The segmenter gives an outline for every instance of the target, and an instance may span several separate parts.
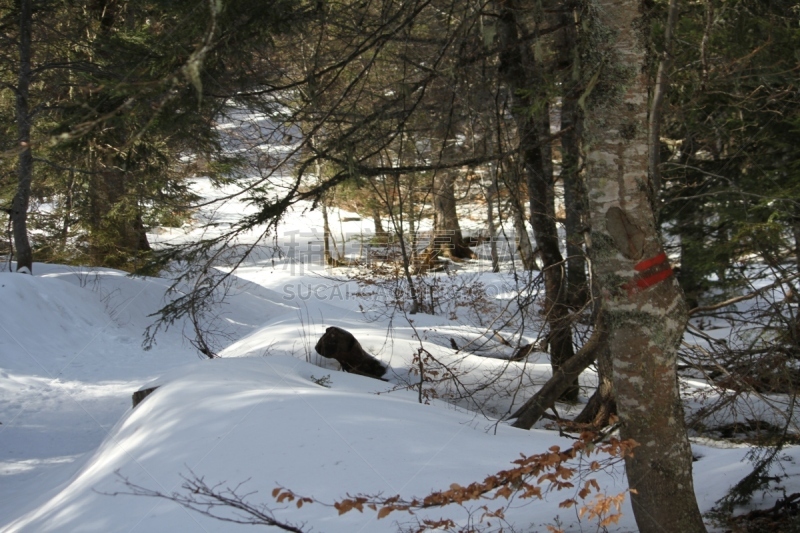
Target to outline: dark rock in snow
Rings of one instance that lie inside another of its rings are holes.
[[[132,396],[132,404],[133,408],[140,404],[144,399],[159,387],[152,387],[150,388],[144,389],[134,392]]]
[[[324,357],[337,360],[341,364],[343,371],[380,379],[385,374],[387,367],[363,349],[358,341],[349,331],[336,327],[328,327],[325,333],[320,339],[315,347],[316,352]]]

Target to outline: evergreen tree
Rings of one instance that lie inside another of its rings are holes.
[[[786,261],[797,264],[797,220],[800,183],[797,146],[800,141],[800,99],[795,88],[797,81],[797,50],[800,43],[800,30],[797,26],[797,1],[762,2],[746,0],[722,2],[710,0],[685,6],[677,28],[675,44],[675,66],[671,76],[673,85],[665,115],[668,157],[663,166],[665,181],[663,219],[670,222],[671,230],[680,237],[681,283],[695,306],[710,287],[723,288],[723,292],[740,286],[748,275],[737,266],[754,254],[769,265],[787,267]]]
[[[270,34],[291,30],[313,10],[296,1],[278,2],[267,6],[248,0],[203,3],[151,1],[138,3],[101,0],[83,3],[40,2],[26,15],[27,2],[11,5],[1,23],[5,41],[17,45],[3,54],[1,113],[14,118],[19,131],[3,130],[3,165],[11,165],[10,156],[19,154],[19,191],[11,202],[11,182],[2,185],[17,228],[29,218],[23,190],[49,209],[33,214],[32,227],[39,230],[32,249],[39,259],[79,262],[139,271],[151,250],[145,233],[151,225],[180,223],[193,199],[185,178],[200,170],[211,177],[229,175],[238,162],[221,153],[221,141],[213,121],[230,102],[256,100],[246,92],[269,82],[270,71],[254,69],[248,56],[267,55]],[[32,259],[17,244],[20,266]],[[24,35],[30,30],[30,45]],[[269,69],[265,61],[257,66]]]

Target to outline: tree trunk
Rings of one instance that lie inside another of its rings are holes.
[[[381,212],[377,209],[372,209],[372,217],[373,219],[375,236],[381,239],[385,239],[385,231],[382,223]]]
[[[33,169],[33,158],[31,148],[31,119],[29,97],[29,90],[31,74],[31,47],[32,17],[31,0],[20,0],[19,73],[16,96],[16,114],[19,152],[17,175],[18,180],[17,189],[12,201],[10,215],[12,223],[14,243],[16,250],[17,272],[32,273],[32,251],[28,237],[27,220]]]
[[[561,177],[564,189],[566,246],[567,258],[567,287],[569,304],[575,307],[580,307],[586,302],[589,292],[587,284],[586,265],[583,245],[585,240],[586,220],[586,193],[581,168],[581,155],[580,151],[581,129],[580,107],[578,103],[581,89],[577,30],[573,12],[570,11],[561,16],[564,29],[559,45],[562,64],[569,65],[563,84],[565,88],[561,112],[561,140],[562,158]]]
[[[324,196],[320,200],[320,207],[323,219],[323,262],[325,266],[337,266],[338,261],[334,259],[331,253],[330,241],[332,237],[329,222],[328,210],[326,205]]]
[[[467,245],[463,238],[456,210],[455,188],[456,174],[444,172],[435,176],[433,187],[433,203],[435,220],[434,233],[431,243],[432,251],[437,251],[443,256],[450,258],[464,259],[476,257],[474,253]]]
[[[91,263],[96,266],[104,266],[134,271],[138,269],[141,256],[151,250],[142,218],[140,208],[127,183],[128,174],[113,167],[113,163],[101,163],[96,154],[91,154],[92,168],[103,169],[91,177],[90,193],[89,250]]]
[[[660,160],[661,145],[660,140],[661,122],[663,103],[668,87],[668,72],[672,63],[672,37],[677,17],[677,0],[670,0],[668,11],[668,18],[665,30],[664,52],[658,66],[653,92],[648,128],[650,150],[649,155],[649,173],[651,182],[654,205],[658,206],[658,199],[661,187]]]
[[[517,419],[511,426],[524,429],[530,429],[559,398],[563,396],[566,391],[573,387],[574,383],[583,371],[590,366],[595,359],[599,357],[598,350],[606,349],[608,345],[607,338],[607,331],[598,319],[595,330],[590,338],[575,355],[555,369],[552,376],[533,397],[528,400],[509,417]]]
[[[795,205],[794,210],[793,209],[794,215],[792,225],[793,232],[795,243],[795,250],[794,248],[796,264],[799,273],[800,271],[800,206]]]
[[[613,359],[609,348],[608,337],[604,336],[596,348],[595,353],[597,365],[597,374],[598,383],[597,388],[582,411],[575,417],[574,422],[589,425],[596,428],[602,428],[609,424],[612,415],[617,415],[616,398],[613,383]],[[605,328],[606,326],[598,322],[596,327]]]
[[[704,210],[701,202],[690,199],[700,191],[701,186],[699,180],[687,179],[682,194],[687,197],[687,208],[683,208],[677,217],[673,231],[677,233],[680,243],[680,270],[678,274],[678,280],[684,293],[689,308],[697,307],[701,296],[706,287],[705,280],[698,262],[702,259],[704,247],[701,242],[705,235]],[[678,163],[682,165],[687,165],[694,155],[695,150],[694,141],[691,135],[687,135],[681,146]]]
[[[499,272],[499,261],[497,245],[497,232],[494,219],[494,203],[498,195],[497,164],[490,164],[490,184],[485,190],[485,197],[487,204],[487,225],[490,248],[490,253],[493,273]]]
[[[583,184],[583,177],[579,172],[579,160],[574,157],[580,149],[577,138],[570,133],[563,134],[562,139],[563,160],[562,175],[566,216],[565,221],[567,263],[567,288],[569,304],[575,307],[581,307],[587,300],[588,292],[585,254],[583,244],[585,240],[585,232],[587,225],[585,220],[586,202],[585,188]],[[571,112],[565,98],[564,112]]]
[[[525,220],[525,215],[523,206],[520,200],[520,191],[521,187],[518,174],[513,169],[510,173],[504,173],[503,181],[510,193],[508,205],[510,210],[516,236],[516,250],[519,254],[524,270],[529,271],[537,269],[535,254],[528,233]]]
[[[546,148],[537,143],[538,147],[528,146],[523,148],[525,155],[536,162],[527,166],[531,219],[534,235],[542,262],[545,287],[545,301],[544,310],[549,329],[548,342],[551,361],[554,370],[574,355],[570,314],[567,304],[567,290],[563,258],[560,251],[557,229],[555,221],[552,164],[542,156],[549,153],[549,144]],[[572,385],[561,398],[568,401],[576,401],[579,393],[577,377]],[[549,130],[549,120],[539,124],[540,133],[545,127]],[[538,161],[534,159],[538,155]]]
[[[587,170],[591,232],[590,252],[608,329],[609,347],[613,356],[613,378],[623,438],[636,440],[640,445],[625,462],[635,518],[641,533],[683,532],[688,533],[705,531],[693,490],[691,449],[687,438],[676,372],[676,357],[687,319],[683,295],[664,254],[648,191],[648,89],[643,38],[640,0],[598,0],[593,16],[594,32],[589,35],[591,46],[604,52],[602,79],[603,94],[589,103],[586,110]]]
[[[65,254],[67,248],[70,228],[72,223],[72,215],[74,194],[74,190],[76,183],[74,171],[70,170],[69,173],[69,181],[65,194],[62,218],[62,222],[60,244],[60,252]]]
[[[519,8],[512,2],[502,4],[498,24],[498,35],[501,49],[499,70],[501,78],[508,84],[512,98],[512,112],[517,126],[520,148],[527,177],[528,193],[533,231],[542,262],[545,285],[545,301],[544,310],[549,330],[548,341],[551,360],[554,371],[574,355],[564,272],[563,258],[560,251],[555,216],[554,181],[549,126],[549,107],[544,94],[534,94],[544,85],[541,73],[543,66],[530,50],[528,43],[519,38]],[[573,386],[566,391],[562,399],[576,401],[579,393],[577,379]]]

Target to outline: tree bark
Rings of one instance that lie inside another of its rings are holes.
[[[437,252],[448,258],[469,259],[477,257],[464,241],[457,215],[455,193],[456,174],[444,172],[435,176],[433,186],[433,202],[435,221],[434,233],[431,243],[432,251]]]
[[[612,416],[617,414],[616,399],[613,383],[613,359],[609,348],[608,337],[604,336],[601,341],[595,349],[595,355],[597,366],[597,375],[598,385],[584,409],[575,417],[574,422],[581,424],[587,424],[596,428],[601,428],[608,425]],[[597,327],[606,327],[599,323]]]
[[[687,438],[676,372],[676,357],[687,319],[683,295],[664,254],[649,195],[648,150],[648,88],[642,27],[641,0],[598,0],[592,21],[591,46],[604,54],[600,83],[594,89],[603,93],[588,102],[585,125],[586,139],[590,146],[587,155],[589,210],[591,219],[590,250],[609,335],[609,347],[613,356],[613,378],[623,438],[636,440],[640,445],[625,462],[636,522],[641,533],[683,532],[689,533],[706,531],[693,491],[691,449]]]
[[[100,169],[91,177],[90,194],[89,241],[89,251],[92,264],[135,271],[138,267],[141,256],[151,250],[138,203],[128,183],[130,175],[113,167],[113,163],[101,161],[95,151],[90,157],[92,168]]]
[[[31,74],[31,51],[32,15],[31,0],[20,0],[19,69],[18,83],[16,90],[16,113],[19,155],[17,173],[18,182],[16,192],[12,201],[10,214],[12,223],[14,243],[16,250],[17,272],[32,273],[32,251],[28,237],[27,220],[33,169],[33,159],[31,147],[31,116],[29,98],[29,90]]]
[[[542,73],[543,66],[530,49],[528,43],[520,39],[519,7],[512,0],[501,5],[500,15],[498,19],[498,34],[501,51],[499,72],[502,79],[508,84],[512,97],[512,113],[517,125],[520,151],[523,157],[528,187],[531,221],[537,246],[542,260],[545,285],[545,301],[544,310],[549,330],[548,335],[549,352],[554,371],[574,355],[563,260],[560,250],[555,215],[554,181],[549,126],[549,107],[544,94],[537,94],[544,84]],[[577,381],[565,391],[563,399],[576,402],[579,391]]]
[[[521,186],[517,172],[513,170],[503,174],[503,180],[510,193],[508,205],[511,212],[512,219],[516,236],[516,250],[519,254],[524,270],[529,271],[535,270],[537,266],[534,251],[528,233],[525,221],[524,209],[520,197]]]
[[[672,34],[677,20],[677,0],[670,0],[668,11],[668,19],[666,24],[663,56],[659,62],[654,88],[649,119],[649,143],[650,147],[649,158],[649,172],[652,188],[653,202],[657,213],[658,197],[661,189],[660,158],[661,145],[660,140],[661,123],[663,103],[668,87],[668,73],[672,63]]]
[[[320,200],[320,208],[323,219],[323,262],[325,266],[338,266],[338,258],[334,260],[331,250],[330,242],[332,235],[330,228],[328,210],[324,195]]]
[[[489,240],[491,261],[493,274],[499,272],[499,259],[497,245],[497,231],[495,223],[494,203],[498,196],[497,164],[490,163],[490,184],[485,189],[485,197],[487,204],[487,227]]]
[[[511,426],[524,429],[530,429],[563,394],[572,387],[579,376],[598,357],[597,350],[607,346],[607,332],[602,326],[602,322],[598,319],[596,329],[590,338],[575,355],[555,369],[553,375],[538,392],[509,417],[517,419]]]
[[[795,259],[798,272],[800,272],[800,206],[795,205],[793,212],[794,214],[792,225],[793,234],[795,242],[794,245]]]
[[[587,283],[586,264],[583,245],[585,240],[584,233],[587,229],[586,218],[586,193],[581,170],[581,119],[578,101],[580,94],[580,66],[577,30],[573,12],[568,10],[562,17],[564,29],[559,47],[561,62],[567,66],[563,81],[564,91],[561,113],[561,142],[562,156],[561,177],[564,189],[566,245],[567,259],[567,283],[568,299],[571,306],[579,307],[585,303],[589,292]]]
[[[374,229],[375,235],[381,239],[386,239],[385,231],[382,223],[381,212],[376,208],[372,210],[372,216],[374,225]]]

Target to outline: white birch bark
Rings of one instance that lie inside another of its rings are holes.
[[[676,356],[687,318],[683,295],[666,259],[653,213],[651,184],[648,177],[648,79],[644,70],[645,52],[640,0],[595,0],[589,46],[600,52],[600,60],[590,67],[600,74],[586,103],[587,177],[591,223],[590,248],[596,282],[600,290],[613,362],[613,377],[623,438],[636,440],[640,445],[626,464],[634,512],[639,530],[644,533],[684,532],[689,533],[705,531],[693,491],[691,451],[686,433],[676,374]]]

